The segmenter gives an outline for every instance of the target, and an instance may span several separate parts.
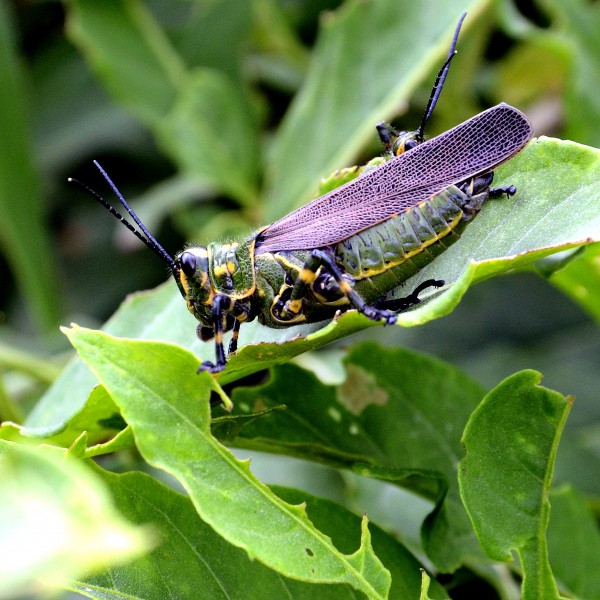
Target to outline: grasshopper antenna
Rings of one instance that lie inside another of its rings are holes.
[[[463,22],[467,14],[465,11],[460,18],[456,28],[448,55],[437,76],[425,111],[420,125],[415,138],[419,142],[424,141],[424,128],[432,113],[436,105],[444,84],[452,60],[457,53],[456,48],[459,33]]]
[[[173,274],[177,269],[174,260],[166,251],[149,231],[139,218],[135,212],[130,206],[106,172],[95,159],[93,162],[109,185],[127,212],[134,222],[139,228],[141,232],[108,202],[96,192],[83,183],[70,177],[67,182],[77,185],[97,201],[116,218],[141,241],[165,262]]]

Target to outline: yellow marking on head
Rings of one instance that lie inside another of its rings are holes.
[[[183,289],[185,293],[185,296],[188,297],[190,288],[189,282],[187,277],[183,271],[184,270],[180,270],[179,273],[179,280]]]
[[[200,284],[203,288],[204,287],[207,281],[208,277],[208,275],[206,271],[202,270],[200,272]]]
[[[233,261],[227,261],[226,266],[228,272],[232,275],[234,274],[237,269],[237,264]]]

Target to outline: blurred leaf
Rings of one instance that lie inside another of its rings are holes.
[[[29,104],[19,62],[15,54],[14,26],[7,3],[0,3],[0,129],[3,138],[0,147],[0,244],[37,325],[46,332],[56,327],[59,320],[60,298],[57,288],[53,249],[49,241],[44,221],[45,217],[39,179],[36,172],[28,123]]]
[[[238,84],[241,90],[244,86],[243,57],[247,49],[252,19],[251,0],[212,0],[208,2],[198,2],[182,3],[189,6],[185,18],[177,21],[172,28],[167,28],[172,43],[189,68],[202,67],[218,70],[227,75],[229,80]]]
[[[148,533],[130,526],[115,510],[101,482],[93,474],[76,462],[40,449],[31,449],[0,440],[0,478],[2,489],[2,501],[0,505],[0,596],[6,598],[35,592],[47,587],[62,586],[67,578],[80,576],[100,567],[104,568],[139,555],[149,547]]]
[[[572,67],[565,91],[565,99],[566,121],[565,136],[583,143],[600,146],[600,103],[598,99],[600,94],[600,73],[597,67],[597,58],[600,53],[600,40],[597,33],[600,28],[600,5],[579,0],[565,3],[555,0],[544,0],[546,4],[556,16],[563,37],[570,47],[572,58]]]
[[[161,122],[158,129],[160,141],[184,173],[197,176],[201,180],[237,199],[244,205],[253,206],[257,199],[257,179],[260,162],[260,155],[253,120],[247,110],[246,104],[236,88],[228,79],[217,71],[201,69],[189,74],[186,84],[172,110]]]
[[[429,0],[424,2],[402,2],[348,3],[322,20],[320,33],[305,83],[288,111],[277,136],[268,167],[268,219],[279,217],[302,203],[314,193],[318,179],[349,162],[369,138],[374,136],[374,124],[397,113],[399,108],[423,77],[446,56],[452,34],[463,11],[470,11],[464,27],[476,22],[477,15],[488,2],[480,0],[440,3]]]
[[[546,536],[550,508],[547,498],[551,481],[557,447],[571,402],[560,394],[539,386],[541,375],[533,371],[524,371],[508,378],[490,392],[469,419],[463,438],[466,454],[459,467],[459,482],[462,499],[471,519],[479,541],[490,558],[501,561],[512,560],[511,550],[518,554],[524,575],[522,594],[523,600],[560,598],[548,560]]]
[[[115,0],[111,2],[98,3],[93,0],[75,0],[69,4],[70,8],[67,30],[73,42],[80,47],[109,91],[148,125],[156,124],[170,110],[183,82],[185,71],[183,63],[143,2],[139,0]]]
[[[390,575],[373,552],[366,517],[362,522],[360,548],[351,554],[343,554],[307,518],[305,507],[285,503],[252,476],[247,462],[237,461],[226,448],[220,445],[210,434],[209,391],[218,388],[209,374],[196,375],[198,360],[187,351],[163,343],[120,340],[99,332],[77,328],[67,331],[68,337],[119,406],[125,419],[132,428],[140,452],[149,463],[175,476],[187,490],[201,518],[229,542],[246,550],[249,556],[292,578],[319,583],[345,583],[373,598],[386,598],[390,584]],[[165,431],[171,432],[168,438],[163,435]]]
[[[130,114],[113,102],[99,83],[92,75],[82,58],[72,45],[62,39],[37,56],[32,68],[32,85],[35,110],[32,116],[35,123],[35,147],[37,159],[46,174],[62,173],[66,165],[76,164],[84,156],[110,148],[114,149],[131,148],[137,145],[144,136],[141,126]]]
[[[592,244],[567,263],[565,267],[551,274],[549,280],[564,293],[570,297],[583,308],[600,324],[600,244]]]
[[[586,504],[582,495],[567,485],[557,490],[553,490],[550,496],[551,508],[550,521],[548,529],[548,548],[550,561],[558,579],[576,597],[588,600],[598,600],[600,596],[600,534],[595,516]]]

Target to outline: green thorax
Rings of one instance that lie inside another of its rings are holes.
[[[223,243],[212,243],[207,246],[209,261],[209,277],[215,292],[224,294],[233,299],[245,298],[254,293],[255,287],[254,262],[254,249],[256,236],[254,235],[241,242]]]

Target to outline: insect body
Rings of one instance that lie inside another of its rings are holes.
[[[387,295],[437,256],[456,239],[489,198],[515,194],[514,186],[492,189],[493,170],[519,152],[533,135],[530,123],[520,111],[504,103],[487,110],[435,138],[423,142],[423,129],[436,103],[452,59],[461,19],[448,58],[439,74],[419,130],[399,133],[382,124],[377,127],[388,156],[383,164],[302,207],[238,243],[188,247],[172,259],[140,221],[103,170],[98,166],[140,231],[97,195],[93,195],[168,264],[191,313],[199,320],[198,334],[202,340],[215,339],[216,362],[206,361],[199,369],[218,373],[227,365],[222,338],[224,332],[233,331],[229,352],[235,352],[241,323],[255,319],[266,326],[278,328],[330,319],[336,312],[355,308],[371,319],[391,324],[397,320],[397,312],[418,303],[422,290],[443,285],[443,281],[427,280],[404,299],[386,299]]]

